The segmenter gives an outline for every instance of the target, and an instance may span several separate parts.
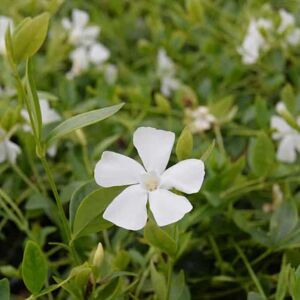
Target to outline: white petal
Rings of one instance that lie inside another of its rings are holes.
[[[168,188],[166,189],[174,188],[178,190],[188,194],[195,193],[199,191],[202,185],[205,173],[204,168],[204,164],[201,160],[195,159],[189,159],[182,161],[173,166],[168,169],[163,173],[161,178],[162,186]]]
[[[51,157],[55,157],[55,156],[57,152],[57,145],[55,144],[51,145],[47,150],[47,154]]]
[[[89,51],[89,58],[91,62],[97,65],[101,64],[102,63],[108,59],[110,55],[110,53],[108,49],[99,43],[92,45]]]
[[[134,185],[127,188],[120,194],[116,197],[106,209],[103,215],[103,218],[115,224],[120,227],[130,230],[138,230],[142,229],[145,225],[147,220],[147,211],[146,207],[147,201],[147,194],[145,190],[140,187],[140,185]]]
[[[96,164],[94,174],[95,180],[98,185],[105,187],[120,186],[134,184],[138,183],[140,178],[145,172],[144,168],[140,164],[134,160],[130,158],[120,154],[114,152],[106,151],[102,154],[100,161]]]
[[[85,26],[88,22],[89,20],[89,16],[87,12],[78,9],[74,9],[72,12],[72,19],[75,27],[79,27],[81,28]]]
[[[296,158],[296,151],[294,143],[293,138],[292,136],[286,136],[288,137],[284,137],[279,144],[279,146],[277,152],[277,158],[278,160],[283,162],[290,163],[295,162]]]
[[[16,162],[17,157],[21,152],[21,151],[20,147],[16,144],[8,140],[4,143],[6,144],[7,158],[11,163],[15,164]]]
[[[64,17],[62,20],[62,25],[64,29],[69,30],[72,28],[72,24],[69,19]]]
[[[188,212],[192,210],[192,205],[185,197],[177,195],[167,190],[161,189],[149,193],[149,198],[150,208],[152,212],[156,222],[160,226],[164,226],[175,222],[181,219]]]
[[[160,174],[164,171],[168,163],[174,142],[175,138],[175,134],[173,132],[161,130],[149,127],[139,127],[135,132],[133,136],[133,143],[137,150],[139,155],[142,160],[145,167],[148,172],[154,171]]]
[[[292,129],[284,119],[278,116],[272,116],[271,121],[271,128],[276,130],[277,131],[273,133],[273,139],[279,139],[281,138],[292,131]]]
[[[53,109],[50,107],[48,101],[45,99],[41,99],[40,102],[41,111],[42,119],[43,124],[47,124],[61,120],[61,118],[59,114]]]
[[[96,42],[97,36],[99,35],[100,31],[100,27],[96,26],[88,26],[83,30],[82,35],[83,38],[82,43],[88,46]]]

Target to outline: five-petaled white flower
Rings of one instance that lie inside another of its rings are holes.
[[[164,226],[175,222],[181,219],[187,212],[191,211],[192,207],[190,203],[184,196],[178,195],[169,190],[174,188],[187,194],[197,193],[201,187],[205,174],[203,161],[196,159],[190,159],[184,160],[171,167],[166,170],[176,135],[172,132],[156,129],[149,127],[140,127],[135,132],[133,138],[133,143],[143,163],[144,167],[136,161],[130,158],[120,154],[108,151],[104,152],[100,160],[96,165],[94,173],[95,180],[101,187],[123,186],[130,185],[118,195],[105,210],[103,218],[125,229],[134,230],[142,229],[145,225],[147,220],[147,203],[149,199],[149,206],[156,222],[160,226]]]
[[[0,54],[5,54],[6,52],[5,42],[5,38],[6,30],[10,25],[12,30],[13,23],[12,19],[8,17],[4,16],[0,16]]]
[[[269,30],[273,27],[272,21],[263,18],[257,19],[259,20],[251,19],[250,21],[246,35],[242,44],[237,50],[242,57],[242,62],[245,64],[255,64],[258,59],[261,52],[269,47],[268,43],[264,36],[262,35],[261,30]]]
[[[277,159],[282,162],[291,163],[295,162],[297,157],[297,151],[300,152],[300,133],[289,125],[284,119],[278,116],[272,116],[271,121],[271,128],[276,130],[272,136],[274,140],[279,140],[279,146],[277,152]],[[284,105],[280,102],[277,106],[277,111],[279,112],[284,109]],[[300,117],[298,117],[297,122],[300,126]]]
[[[0,128],[0,163],[5,162],[3,161],[8,161],[14,164],[16,163],[17,156],[21,153],[21,150],[19,146],[13,142],[12,142],[8,139],[4,130]]]
[[[208,107],[204,106],[200,106],[195,109],[187,108],[185,111],[187,122],[188,125],[192,133],[197,133],[205,131],[211,129],[212,125],[216,122],[216,119],[214,115],[210,113]]]
[[[167,97],[169,97],[172,93],[174,91],[178,89],[180,85],[180,81],[175,78],[175,64],[167,54],[165,50],[166,49],[159,49],[159,51],[157,57],[157,75],[161,82],[161,93]]]
[[[40,104],[42,120],[43,125],[46,125],[51,123],[60,121],[61,117],[55,110],[50,107],[49,102],[45,99],[40,99]],[[48,148],[47,152],[49,156],[54,157],[56,154],[57,150],[57,146],[58,145],[54,144]],[[21,114],[25,121],[28,123],[30,122],[30,118],[28,113],[27,110],[23,109],[22,108],[21,113]],[[27,132],[31,132],[31,128],[29,124],[24,124],[23,126],[23,130]]]

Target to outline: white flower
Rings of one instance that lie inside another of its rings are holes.
[[[109,85],[113,85],[116,81],[118,76],[118,70],[116,66],[112,64],[107,64],[105,67],[104,72],[104,76],[106,81]]]
[[[16,163],[17,156],[21,153],[21,150],[19,146],[13,142],[10,141],[6,136],[6,134],[4,130],[0,128],[0,163],[5,162],[3,161],[8,161],[14,164]]]
[[[89,19],[89,15],[85,11],[74,9],[72,12],[72,16],[71,20],[65,18],[61,21],[63,26],[69,33],[69,42],[74,45],[78,46],[85,45],[89,45],[93,44],[96,40],[100,32],[100,28],[97,26],[87,26]]]
[[[208,107],[204,106],[200,106],[195,109],[191,109],[189,108],[185,110],[186,118],[187,116],[187,122],[190,129],[192,133],[196,133],[205,131],[210,129],[212,126],[216,121],[216,120],[215,116],[210,113]]]
[[[161,82],[161,90],[162,94],[168,97],[180,86],[180,82],[175,77],[175,67],[174,63],[171,59],[166,53],[165,49],[160,49],[158,53],[157,60],[157,75]]]
[[[5,37],[6,31],[8,27],[9,26],[10,26],[12,30],[13,24],[13,22],[11,18],[4,16],[0,16],[0,54],[5,54],[6,52],[5,41]]]
[[[295,26],[295,19],[293,15],[289,13],[285,10],[284,9],[280,9],[279,11],[281,22],[277,30],[279,32],[277,33],[282,33],[288,29],[289,28]]]
[[[273,25],[271,21],[266,19],[261,18],[257,20],[251,19],[247,32],[247,33],[241,46],[237,49],[238,53],[242,56],[242,60],[244,64],[253,64],[258,60],[261,50],[268,49],[268,44],[266,40],[263,36],[260,31],[262,29],[266,30],[270,30]]]
[[[91,46],[89,49],[89,61],[94,64],[98,66],[105,62],[109,57],[110,55],[110,51],[100,43],[96,43],[92,45]]]
[[[60,121],[61,119],[60,115],[53,109],[50,107],[49,102],[45,99],[40,99],[40,104],[42,120],[42,125],[46,125],[51,123]],[[57,146],[58,145],[54,144],[48,148],[47,152],[49,156],[54,157],[56,154],[57,150]],[[28,113],[27,110],[23,109],[22,108],[21,113],[21,114],[25,121],[30,124],[30,118]],[[23,126],[23,130],[27,132],[31,132],[31,128],[28,124],[24,124]]]
[[[289,35],[288,33],[287,40],[287,41],[290,45],[295,46],[299,44],[300,42],[300,30],[299,28],[295,28]]]
[[[88,50],[86,47],[81,47],[77,48],[70,53],[70,58],[72,62],[72,66],[71,70],[67,73],[67,78],[72,79],[81,74],[88,69],[89,65],[89,61]]]
[[[300,152],[300,133],[293,128],[282,118],[278,116],[273,116],[271,119],[271,128],[277,130],[272,134],[273,139],[279,141],[279,146],[277,152],[277,160],[288,163],[292,163],[296,161],[297,151]],[[277,106],[277,111],[281,112],[284,106],[279,103]],[[297,122],[300,126],[300,118],[298,118]]]
[[[140,127],[135,132],[133,138],[133,143],[143,163],[144,167],[136,161],[130,158],[120,154],[108,151],[104,152],[100,160],[96,165],[94,173],[95,181],[102,187],[122,186],[129,185],[111,203],[106,209],[103,216],[105,219],[123,228],[131,230],[139,230],[145,226],[147,219],[147,203],[149,199],[149,206],[155,220],[159,226],[164,226],[175,222],[179,220],[188,212],[193,208],[190,202],[184,197],[171,192],[170,189],[174,188],[180,191],[188,194],[197,193],[201,187],[204,177],[204,165],[202,161],[197,159],[189,159],[180,162],[166,170],[174,142],[175,138],[175,134],[168,131],[160,130],[149,127]]]

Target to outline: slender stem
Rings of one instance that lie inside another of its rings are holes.
[[[168,266],[167,283],[167,289],[166,300],[169,300],[170,299],[170,295],[172,282],[173,266],[174,263],[173,262],[172,258],[168,257]]]
[[[214,131],[217,143],[220,151],[224,156],[225,157],[226,157],[226,153],[224,145],[222,136],[220,128],[218,125],[215,125],[214,127]]]
[[[71,239],[71,234],[67,219],[63,208],[62,202],[58,193],[58,192],[53,176],[48,163],[45,157],[40,157],[41,161],[47,175],[56,203],[58,210],[58,214],[61,221],[62,228],[64,237],[65,240],[69,242]]]
[[[224,267],[223,267],[224,265],[222,257],[220,251],[216,242],[213,236],[211,235],[209,235],[208,238],[211,244],[212,248],[213,251],[217,261],[218,266],[221,271],[223,271]]]
[[[248,260],[244,253],[238,245],[233,240],[233,244],[240,257],[244,263],[252,280],[256,287],[258,291],[262,298],[266,300],[267,298],[261,285],[259,281]]]

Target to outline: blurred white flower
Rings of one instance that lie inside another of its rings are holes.
[[[299,45],[300,41],[300,28],[295,28],[296,24],[294,16],[285,10],[281,8],[279,12],[280,16],[281,22],[277,30],[277,32],[281,34],[287,32],[286,39],[287,43],[293,46]]]
[[[61,116],[53,109],[50,107],[49,102],[45,99],[40,99],[40,104],[42,120],[42,124],[45,125],[55,122],[57,122],[61,120]],[[27,132],[31,132],[30,119],[29,115],[26,109],[21,109],[21,114],[24,119],[28,124],[24,124],[23,126],[23,130]],[[57,145],[53,143],[47,150],[48,155],[52,157],[56,156],[57,149]]]
[[[77,9],[72,10],[72,16],[71,20],[67,18],[63,18],[62,23],[63,27],[69,32],[69,42],[76,46],[89,45],[93,44],[96,40],[100,32],[100,27],[96,26],[87,26],[89,20],[89,16],[87,12]]]
[[[211,129],[212,125],[216,122],[216,120],[215,116],[210,113],[208,107],[204,106],[200,106],[195,109],[188,108],[185,110],[186,120],[187,118],[187,123],[192,133],[197,133],[205,131]]]
[[[6,134],[4,130],[0,128],[0,163],[5,162],[3,161],[8,161],[14,164],[16,163],[17,156],[21,153],[21,150],[19,146],[13,142],[10,141],[6,136]]]
[[[88,69],[89,65],[89,56],[88,49],[85,47],[78,47],[70,53],[70,58],[72,62],[72,66],[71,70],[67,73],[67,78],[69,79],[73,79],[77,76],[81,74]]]
[[[176,74],[175,66],[174,62],[171,59],[166,53],[165,49],[159,49],[159,51],[157,57],[157,75],[161,82],[161,93],[166,96],[169,97],[172,93],[174,91],[179,88],[180,84],[180,81],[175,78],[175,72]]]
[[[9,25],[10,26],[11,30],[13,26],[13,21],[11,18],[4,16],[0,16],[0,54],[2,54],[2,55],[6,53],[5,41],[5,37],[6,31]]]
[[[118,75],[118,70],[116,66],[112,64],[107,64],[105,67],[104,71],[104,75],[105,79],[108,84],[112,85],[116,82]]]
[[[277,159],[282,162],[291,163],[295,162],[297,157],[297,151],[300,152],[300,133],[289,125],[284,119],[278,116],[273,116],[271,119],[271,128],[276,130],[272,136],[274,140],[278,140],[279,144],[277,152]],[[282,105],[277,105],[277,111],[280,112],[285,107]],[[300,116],[297,120],[297,122],[300,126]]]
[[[205,174],[203,161],[196,159],[192,159],[184,160],[166,170],[174,142],[175,138],[175,134],[168,131],[160,130],[149,127],[140,127],[135,132],[133,138],[133,143],[142,161],[144,166],[132,159],[123,155],[114,152],[106,151],[102,154],[100,161],[96,164],[94,174],[95,180],[99,185],[104,187],[121,186],[129,185],[111,203],[106,209],[103,216],[105,219],[123,228],[131,230],[139,230],[145,226],[147,219],[147,203],[149,199],[149,206],[156,222],[160,226],[164,226],[175,222],[179,220],[188,212],[193,208],[190,202],[184,197],[171,192],[170,189],[174,188],[180,191],[188,194],[197,193],[201,187]]]
[[[270,30],[273,26],[272,21],[263,18],[257,19],[259,20],[251,19],[250,21],[246,35],[242,44],[237,50],[240,55],[242,56],[242,60],[244,64],[255,64],[258,59],[261,51],[266,49],[269,47],[268,43],[262,34],[260,30]]]

